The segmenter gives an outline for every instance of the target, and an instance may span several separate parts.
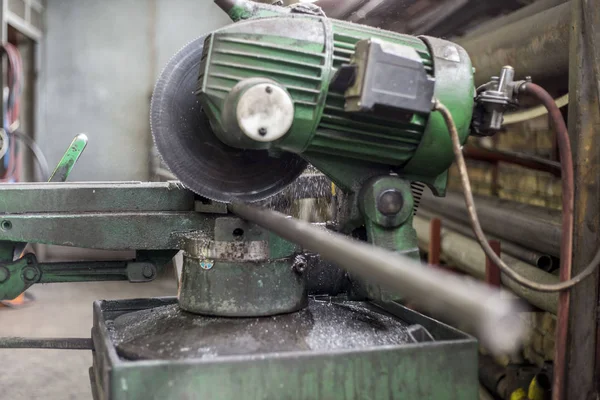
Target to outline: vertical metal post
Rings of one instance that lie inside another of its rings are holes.
[[[593,50],[587,44],[591,42],[596,48],[595,54],[600,53],[600,36],[587,41],[585,35],[591,34],[584,26],[584,13],[587,24],[600,25],[600,0],[575,0],[571,2],[572,12],[572,25],[570,41],[569,91],[570,99],[568,119],[574,154],[575,178],[575,208],[574,253],[572,274],[576,275],[590,262],[600,244],[600,231],[598,224],[600,217],[600,137],[600,104],[597,95],[597,81],[594,75],[594,65]],[[554,400],[565,399],[596,399],[595,369],[598,365],[596,358],[597,334],[598,270],[591,276],[569,292],[562,292],[559,302],[570,303],[568,320],[559,308],[557,328],[555,359],[555,381],[553,387],[553,396]]]
[[[428,265],[440,266],[441,241],[441,220],[438,218],[432,218],[430,221],[430,236],[428,256]]]
[[[488,284],[495,287],[501,287],[501,272],[499,268],[490,258],[486,256],[486,266],[485,279]],[[489,240],[489,244],[494,251],[496,255],[501,256],[501,243],[496,240]]]
[[[7,42],[8,38],[7,14],[8,8],[8,0],[0,0],[0,45],[3,45]],[[5,74],[7,70],[7,65],[3,56],[0,60],[0,121],[1,121],[0,125],[3,129],[4,122],[3,121],[5,108],[3,91]]]

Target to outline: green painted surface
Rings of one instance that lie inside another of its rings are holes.
[[[129,261],[109,261],[38,263],[33,254],[28,254],[17,260],[0,262],[0,300],[12,300],[22,293],[34,284],[76,282],[113,281],[128,280],[130,276],[142,277],[142,268],[148,264],[154,265],[157,271],[161,270],[173,257],[175,253],[171,251],[141,251],[136,254],[136,259]],[[147,280],[154,280],[156,274]]]
[[[278,7],[274,7],[264,4],[246,1],[238,1],[236,5],[229,10],[229,15],[233,22],[236,22],[248,19],[275,16],[288,12],[288,10]]]
[[[451,109],[463,142],[467,137],[472,114],[474,90],[473,75],[470,60],[464,51],[450,42],[443,42],[441,46],[451,46],[460,57],[458,63],[442,59],[445,50],[430,45],[428,40],[350,23],[311,16],[283,14],[277,15],[255,14],[251,19],[224,28],[213,33],[207,42],[198,93],[215,129],[220,135],[227,134],[226,124],[222,120],[223,105],[236,84],[248,78],[270,78],[288,91],[295,104],[295,118],[291,129],[283,138],[273,143],[242,144],[251,148],[264,148],[270,146],[271,150],[284,150],[300,154],[326,174],[343,189],[356,190],[357,172],[350,164],[359,163],[362,170],[381,170],[384,175],[391,170],[408,180],[425,182],[438,194],[444,194],[447,181],[446,171],[453,161],[452,147],[448,132],[442,119],[437,113],[412,115],[402,121],[372,114],[345,112],[345,95],[328,90],[334,72],[342,65],[349,63],[358,41],[375,38],[411,47],[418,52],[427,73],[436,78],[435,96]],[[245,2],[241,2],[239,10],[251,7]]]
[[[103,315],[120,315],[118,302],[103,302],[95,304],[95,322],[93,334],[95,348],[93,377],[101,399],[121,400],[178,398],[243,399],[292,399],[305,400],[322,399],[341,400],[386,399],[476,400],[478,395],[477,356],[477,344],[475,340],[452,328],[395,304],[385,305],[385,310],[409,324],[418,324],[426,328],[438,341],[352,350],[306,351],[217,358],[213,360],[196,358],[179,361],[127,361],[118,357],[108,337]],[[156,306],[168,304],[168,299],[155,299]],[[126,303],[125,310],[132,311],[138,308],[132,303]],[[111,310],[101,314],[102,309]]]
[[[5,281],[0,283],[0,300],[13,300],[26,290],[27,288],[31,286],[32,282],[25,282],[23,271],[27,266],[27,259],[21,259],[14,263],[4,263],[0,265],[0,267],[4,272],[1,274]],[[7,270],[9,274],[5,274]]]
[[[305,307],[307,303],[307,292],[305,279],[302,275],[295,273],[292,267],[294,258],[253,262],[213,260],[211,269],[205,269],[200,266],[203,260],[189,258],[184,256],[184,260],[179,299],[180,307],[187,311],[199,314],[233,317],[266,316],[297,311]]]
[[[51,182],[65,182],[80,156],[81,156],[87,145],[88,140],[87,136],[83,134],[80,134],[75,137],[67,150],[59,162],[48,181]]]
[[[359,207],[364,219],[367,236],[370,242],[379,247],[399,252],[410,258],[420,259],[417,236],[416,232],[412,225],[414,206],[414,200],[410,186],[410,182],[402,180],[397,177],[388,176],[369,181],[365,186],[359,200]],[[392,216],[386,216],[378,210],[377,202],[381,194],[391,190],[397,191],[402,197],[402,205],[399,212]],[[392,293],[378,285],[365,282],[366,297],[380,301],[388,301],[402,299],[402,293]]]

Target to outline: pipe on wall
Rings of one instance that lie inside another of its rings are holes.
[[[502,252],[514,257],[521,261],[522,261],[537,267],[547,272],[550,272],[556,268],[555,261],[551,256],[528,249],[508,241],[502,241],[497,237],[488,235],[488,239],[501,241]],[[464,224],[453,221],[449,219],[444,219],[434,213],[431,213],[420,208],[418,215],[427,219],[438,218],[443,219],[442,226],[443,226],[464,236],[474,239],[475,237],[471,227]]]
[[[442,227],[441,244],[441,250],[447,262],[461,271],[480,279],[485,279],[485,255],[478,243],[474,240]],[[558,303],[558,294],[538,292],[525,288],[502,275],[501,280],[502,284],[518,296],[526,300],[533,305],[543,310],[556,314]],[[510,265],[516,271],[529,279],[542,283],[554,284],[559,282],[559,278],[538,268],[507,255],[502,255],[502,259]],[[420,247],[426,249],[429,243],[429,220],[416,215],[413,224],[417,234]]]
[[[546,208],[527,205],[511,201],[494,198],[477,196],[475,200],[476,208],[484,231],[500,238],[546,254],[560,257],[561,228],[560,223],[560,213]],[[450,219],[471,225],[462,194],[450,191],[444,198],[438,198],[430,195],[422,197],[420,207]]]
[[[473,65],[476,69],[475,76],[475,81],[478,86],[489,81],[492,76],[498,75],[503,65],[510,65],[515,68],[517,80],[530,76],[536,81],[568,75],[569,54],[566,50],[569,46],[569,36],[571,25],[571,16],[570,3],[567,2],[503,26],[483,34],[474,35],[456,40],[470,55]]]

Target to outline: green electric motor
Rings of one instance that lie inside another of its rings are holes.
[[[389,170],[408,180],[427,183],[438,196],[444,193],[448,168],[453,159],[450,136],[441,115],[431,112],[433,97],[437,98],[451,110],[463,142],[467,138],[474,104],[473,68],[466,52],[456,44],[435,38],[403,35],[314,15],[307,6],[296,12],[289,8],[269,7],[238,1],[228,12],[236,20],[245,19],[213,33],[206,38],[202,63],[200,68],[197,94],[217,136],[229,146],[250,149],[268,149],[273,153],[284,151],[299,154],[330,176],[342,188],[350,189],[355,183],[355,174],[338,172],[345,165]]]
[[[405,35],[327,18],[318,8],[303,4],[292,7],[279,7],[243,0],[216,0],[217,4],[227,12],[234,23],[191,43],[178,53],[164,71],[153,95],[152,128],[158,149],[171,170],[189,188],[210,199],[227,202],[233,199],[252,201],[267,197],[279,191],[296,178],[309,162],[345,191],[358,191],[369,178],[393,174],[408,182],[423,182],[437,195],[445,195],[447,172],[453,160],[451,140],[443,118],[431,110],[435,98],[451,110],[462,141],[466,141],[473,112],[475,92],[471,62],[465,51],[456,44],[440,39]]]
[[[475,92],[471,62],[465,51],[454,43],[434,38],[409,36],[327,18],[318,7],[303,5],[288,7],[271,6],[244,0],[216,0],[235,22],[190,43],[174,56],[161,75],[153,95],[151,118],[153,135],[158,149],[168,167],[183,184],[203,197],[222,202],[256,202],[282,191],[304,171],[309,162],[342,189],[337,199],[336,230],[414,258],[420,257],[412,219],[424,183],[438,196],[445,195],[449,168],[454,158],[451,138],[443,117],[432,110],[436,101],[443,103],[451,112],[462,142],[468,138],[473,113]],[[399,298],[367,282],[364,291],[369,298]]]

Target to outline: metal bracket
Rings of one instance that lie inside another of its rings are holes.
[[[38,263],[34,254],[27,254],[15,261],[0,263],[0,300],[12,300],[18,296],[34,284],[45,283],[76,282],[105,281],[128,281],[134,283],[140,283],[149,282],[155,279],[158,273],[156,264],[150,261],[115,261],[55,263]]]
[[[476,136],[490,136],[501,130],[504,120],[504,116],[505,112],[518,108],[518,101],[517,96],[522,85],[527,82],[531,82],[531,78],[528,77],[526,81],[514,81],[515,71],[511,66],[503,66],[500,77],[492,77],[491,81],[477,89],[476,106],[474,112],[474,117],[472,123],[472,134]]]

